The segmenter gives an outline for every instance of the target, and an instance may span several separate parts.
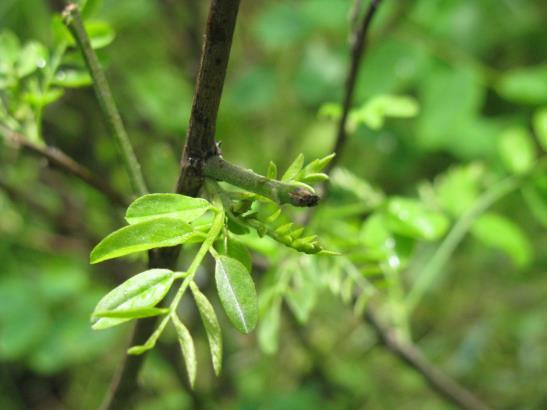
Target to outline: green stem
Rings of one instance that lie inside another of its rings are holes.
[[[92,47],[89,38],[82,21],[78,6],[72,3],[65,8],[63,15],[63,20],[73,36],[83,56],[93,81],[94,89],[104,118],[115,138],[119,146],[124,164],[128,173],[134,192],[140,196],[148,192],[141,169],[117,108],[104,72]]]
[[[415,284],[409,293],[406,299],[407,312],[412,312],[425,294],[443,273],[443,268],[472,226],[476,219],[496,202],[519,187],[522,179],[515,177],[508,177],[495,185],[482,194],[471,208],[463,215],[458,220],[438,248],[433,256],[425,267],[420,273]]]
[[[267,177],[260,175],[249,169],[245,169],[225,161],[221,156],[216,155],[208,159],[205,163],[203,169],[203,174],[208,177],[218,180],[226,182],[243,189],[267,197],[280,204],[290,204],[299,207],[308,207],[317,205],[319,200],[319,196],[308,188],[267,178]]]

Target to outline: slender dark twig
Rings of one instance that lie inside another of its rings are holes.
[[[369,307],[366,312],[366,318],[375,331],[382,344],[396,356],[416,371],[420,373],[433,390],[449,401],[464,409],[473,410],[486,410],[490,408],[468,390],[460,385],[429,361],[417,347],[408,342],[401,341],[392,330],[384,326],[380,321],[373,309]]]
[[[350,68],[347,75],[345,85],[345,92],[342,107],[342,114],[338,123],[336,139],[332,150],[336,155],[327,168],[327,174],[339,163],[342,153],[342,149],[346,142],[347,136],[347,122],[350,109],[352,104],[362,58],[365,49],[367,36],[373,19],[382,0],[372,0],[361,23],[357,28],[356,32],[350,37],[351,47],[351,57]]]
[[[3,126],[0,126],[0,132],[5,138],[7,142],[48,160],[49,164],[67,173],[76,177],[105,195],[113,205],[126,207],[128,203],[126,198],[107,183],[97,177],[87,168],[83,166],[58,148],[39,145],[31,142],[22,135],[10,130]]]

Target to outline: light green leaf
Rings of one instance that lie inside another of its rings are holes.
[[[374,130],[382,128],[387,117],[402,118],[408,118],[416,116],[419,109],[417,101],[414,98],[406,96],[388,95],[378,95],[366,103],[359,109],[352,112],[350,116],[350,121],[357,123],[362,123]]]
[[[533,166],[535,159],[535,151],[533,141],[531,136],[527,130],[523,128],[515,128],[507,131],[501,136],[499,144],[499,154],[505,166],[512,172],[516,174],[523,174],[530,170]]]
[[[92,48],[97,49],[103,48],[110,44],[115,38],[115,33],[111,25],[106,22],[102,21],[86,21],[85,24],[85,28],[87,32],[91,42]]]
[[[63,96],[64,92],[62,89],[56,88],[52,88],[43,93],[40,91],[28,91],[23,94],[23,100],[34,106],[38,107],[42,107],[50,104],[56,101]]]
[[[23,77],[30,74],[40,67],[43,67],[46,63],[48,56],[47,48],[40,43],[32,41],[26,44],[20,51],[16,64],[16,72],[19,77]]]
[[[431,241],[436,240],[443,236],[447,229],[449,224],[447,217],[443,214],[439,212],[428,210],[421,202],[411,199],[399,197],[391,197],[387,203],[386,210],[386,216],[388,225],[390,230],[403,236]]]
[[[127,319],[136,319],[161,315],[168,313],[170,309],[166,308],[147,307],[145,308],[139,308],[124,310],[119,310],[99,312],[94,312],[93,316],[97,318],[104,318]]]
[[[480,164],[476,164],[463,165],[451,168],[445,173],[439,177],[435,184],[435,189],[440,206],[454,216],[460,216],[472,206],[480,192],[480,180],[484,172],[484,167]]]
[[[129,224],[135,224],[160,218],[168,217],[177,219],[187,223],[191,222],[198,218],[213,207],[207,200],[201,198],[197,198],[176,194],[153,194],[145,195],[137,199],[128,207],[125,218]]]
[[[293,162],[287,169],[283,175],[281,179],[283,181],[288,181],[294,179],[302,169],[304,162],[304,158],[303,154],[299,154]]]
[[[528,104],[543,104],[547,102],[547,71],[547,65],[541,65],[532,67],[520,68],[512,70],[504,74],[496,86],[498,93],[503,97],[513,102]]]
[[[234,326],[241,332],[246,334],[252,331],[256,325],[258,316],[257,297],[254,283],[248,271],[242,263],[235,259],[225,256],[220,256],[216,259],[215,274],[215,278],[218,292],[222,305],[227,316]]]
[[[267,178],[272,179],[277,179],[278,169],[277,170],[277,165],[272,161],[270,161],[268,165],[267,174],[266,173]]]
[[[57,72],[53,80],[52,79],[52,84],[62,87],[71,88],[75,88],[87,86],[92,84],[92,79],[86,71],[73,69],[64,69]]]
[[[547,192],[543,192],[539,186],[539,184],[528,184],[522,188],[522,193],[525,200],[532,214],[543,226],[547,228]]]
[[[97,313],[103,316],[108,312],[119,312],[134,311],[139,312],[139,310],[153,307],[162,300],[170,288],[177,275],[170,270],[164,269],[152,269],[136,275],[126,281],[111,291],[100,300],[95,309],[92,315],[93,329],[104,329],[124,322],[131,319],[131,317],[115,319],[103,319],[95,320],[98,318]]]
[[[547,107],[544,107],[539,110],[535,112],[533,119],[533,124],[535,132],[539,142],[543,149],[543,150],[547,151]]]
[[[130,254],[155,248],[174,246],[187,242],[199,236],[190,225],[177,219],[169,218],[159,218],[154,220],[143,222],[125,227],[112,233],[102,240],[91,252],[90,261],[92,264]]]
[[[528,239],[522,231],[520,227],[505,217],[494,213],[486,213],[476,220],[471,231],[474,236],[486,245],[501,250],[509,256],[517,266],[522,268],[527,266],[531,262],[532,254],[532,248]]]
[[[214,372],[217,376],[220,374],[222,366],[222,356],[223,352],[221,328],[213,307],[207,298],[199,289],[193,281],[190,285],[192,293],[196,302],[201,319],[207,334]]]
[[[304,174],[310,174],[319,173],[325,169],[337,154],[333,153],[322,158],[311,161],[304,169]]]
[[[197,361],[194,344],[193,340],[190,333],[184,324],[180,320],[176,315],[172,315],[171,317],[177,333],[179,342],[184,359],[189,378],[190,385],[192,388],[194,387],[197,369]]]
[[[20,51],[20,44],[19,40],[16,35],[11,32],[12,31],[4,30],[0,33],[0,54],[2,57],[0,60],[0,74],[4,74],[12,69],[16,62]]]

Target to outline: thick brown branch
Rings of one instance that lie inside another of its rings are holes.
[[[196,196],[203,182],[201,171],[204,161],[217,153],[215,137],[216,120],[227,69],[232,40],[239,6],[239,0],[212,0],[205,35],[205,40],[199,69],[186,141],[181,162],[181,170],[177,184],[176,192]]]
[[[46,146],[42,146],[31,142],[22,135],[5,128],[1,126],[0,131],[5,137],[7,141],[15,146],[20,147],[29,152],[44,158],[48,160],[49,164],[79,179],[102,193],[116,206],[121,206],[125,208],[128,204],[126,198],[104,181],[95,176],[89,169],[81,165],[62,151],[54,147]]]
[[[373,309],[369,307],[366,312],[366,318],[375,331],[382,344],[400,359],[416,371],[420,373],[433,390],[451,402],[462,408],[472,410],[486,410],[490,408],[482,402],[468,390],[464,388],[429,361],[417,347],[407,342],[401,341],[392,330],[384,326],[379,319]]]
[[[197,195],[203,183],[202,166],[207,158],[217,153],[215,141],[215,125],[227,68],[236,18],[239,7],[239,0],[213,0],[210,8],[201,60],[186,141],[181,161],[181,169],[176,188],[177,193],[193,196]],[[112,383],[109,394],[103,405],[103,409],[122,409],[130,408],[137,389],[137,380],[145,355],[127,356],[120,370],[119,376]],[[174,247],[150,252],[150,267],[173,267],[181,247]],[[135,326],[130,345],[142,344],[148,337],[157,321],[153,318],[138,321]]]

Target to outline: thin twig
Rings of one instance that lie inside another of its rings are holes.
[[[351,37],[351,57],[350,68],[347,75],[345,85],[345,91],[342,108],[342,114],[338,123],[336,139],[332,150],[336,155],[327,168],[327,174],[338,164],[341,158],[342,151],[347,139],[347,122],[353,99],[362,59],[365,48],[367,36],[373,19],[382,0],[371,0],[370,4],[362,21],[357,30]]]
[[[126,207],[128,203],[127,199],[106,182],[98,178],[87,168],[77,162],[72,158],[58,148],[39,145],[31,142],[22,135],[11,130],[3,126],[0,126],[0,133],[2,133],[8,142],[29,152],[44,158],[53,166],[62,170],[67,173],[76,177],[105,195],[109,199],[111,203],[117,206]]]
[[[63,20],[73,36],[83,56],[93,81],[95,92],[104,118],[116,140],[119,145],[123,161],[128,173],[134,192],[139,195],[147,194],[146,184],[145,184],[140,165],[137,159],[111,92],[103,70],[95,53],[92,47],[80,15],[79,8],[76,4],[72,3],[65,8],[63,15]]]
[[[366,312],[366,318],[375,331],[382,344],[386,346],[389,350],[413,369],[421,374],[433,390],[451,402],[465,409],[472,410],[486,410],[490,408],[468,390],[460,385],[429,361],[417,347],[408,342],[403,342],[396,336],[395,332],[383,325],[372,308],[370,306]]]

